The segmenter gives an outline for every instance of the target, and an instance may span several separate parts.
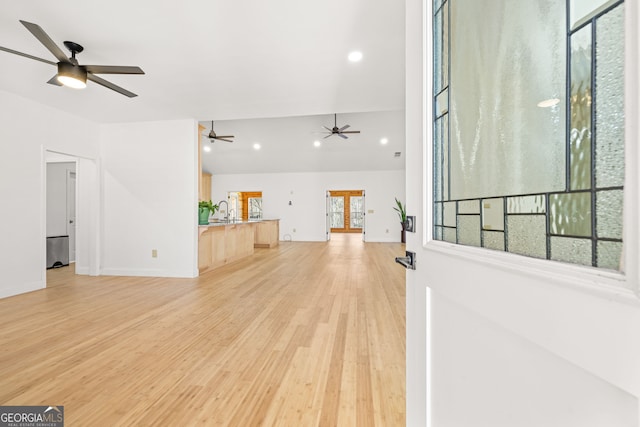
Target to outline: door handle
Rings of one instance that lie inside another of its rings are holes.
[[[407,251],[405,252],[406,256],[404,257],[396,257],[395,260],[396,263],[400,264],[407,269],[415,270],[416,268],[416,256],[415,252]]]

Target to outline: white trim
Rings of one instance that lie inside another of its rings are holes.
[[[106,268],[101,270],[100,275],[115,276],[145,277],[183,278],[193,278],[198,277],[191,271],[185,270],[146,269],[113,268]]]
[[[0,288],[0,299],[35,291],[43,289],[47,286],[44,281],[34,281],[36,282],[25,283],[21,283],[17,286],[8,287],[4,287]]]
[[[640,20],[640,8],[635,0],[625,1],[625,135],[625,175],[623,233],[624,266],[628,282],[638,298],[640,298],[640,268],[639,264],[640,256],[640,224],[638,220],[640,213],[640,174],[638,170],[640,166],[640,151],[637,144],[640,139],[640,133],[638,126],[640,119],[640,87],[637,78],[640,72],[640,34],[638,27]]]

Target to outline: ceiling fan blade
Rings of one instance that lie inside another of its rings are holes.
[[[340,133],[344,133],[351,134],[360,133],[360,131],[345,131]]]
[[[344,139],[348,139],[348,138],[347,136],[342,134],[343,133],[340,133],[336,134],[340,137]]]
[[[233,143],[234,141],[227,139],[226,139],[223,137],[218,137],[214,138],[214,139],[227,142]]]
[[[332,133],[329,134],[322,139],[326,139],[332,136],[334,134]]]
[[[341,132],[349,128],[351,126],[347,124],[347,125],[344,126],[339,129],[340,133]]]
[[[85,65],[86,70],[91,73],[96,74],[145,74],[143,70],[139,67],[135,66],[114,66],[92,65]]]
[[[137,95],[127,90],[108,81],[87,72],[87,79],[92,81],[103,86],[113,90],[121,94],[131,98],[137,96]]]
[[[50,84],[58,86],[63,86],[62,83],[59,82],[57,78],[58,77],[56,73],[47,83]]]
[[[322,127],[328,131],[333,133],[332,129],[329,128],[325,126]]]
[[[228,136],[221,135],[223,136],[216,135],[216,138],[220,139],[221,138],[234,138],[234,136],[232,135],[226,135]]]
[[[20,21],[41,43],[61,62],[69,62],[69,60],[65,54],[46,33],[39,25],[32,23],[20,20]]]
[[[24,53],[7,48],[1,47],[0,45],[0,50],[10,53],[25,57],[31,59],[35,60],[52,65],[56,66],[56,63],[48,60],[37,57]]]

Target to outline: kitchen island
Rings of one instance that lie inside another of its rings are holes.
[[[266,220],[262,221],[248,221],[215,222],[199,227],[198,260],[198,266],[200,274],[210,271],[225,265],[252,255],[255,247],[263,247],[270,248],[278,245],[279,225],[279,220]]]

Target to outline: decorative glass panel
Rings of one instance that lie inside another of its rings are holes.
[[[443,16],[443,20],[442,24],[443,28],[442,59],[443,57],[442,66],[442,88],[449,86],[449,19],[449,6],[450,2],[447,2],[442,9]]]
[[[504,245],[504,232],[488,231],[483,231],[483,245],[485,248],[503,251],[505,250]]]
[[[480,215],[458,215],[458,243],[460,244],[481,247],[480,224]]]
[[[443,201],[442,193],[443,177],[442,170],[443,166],[442,161],[442,148],[443,144],[441,127],[442,128],[443,119],[435,121],[434,128],[434,158],[433,162],[434,166],[434,181],[433,179],[434,187],[433,191],[434,193],[434,201]]]
[[[591,116],[592,110],[591,53],[592,46],[591,39],[591,24],[571,36],[571,95],[570,99],[571,111],[571,124],[570,137],[571,155],[570,186],[571,190],[587,189],[591,188]]]
[[[572,193],[554,194],[550,195],[549,207],[550,211],[550,230],[551,234],[571,236],[591,236],[592,232],[591,215],[591,192],[584,192],[582,193]]]
[[[539,195],[536,196],[511,197],[507,199],[507,209],[509,214],[516,213],[542,213],[546,212],[545,201],[546,200],[544,195]]]
[[[570,0],[570,11],[571,27],[575,27],[575,25],[589,19],[602,9],[606,4],[612,2],[609,0]]]
[[[486,199],[482,201],[482,212],[483,216],[482,221],[483,221],[482,228],[485,230],[504,230],[504,207],[503,198],[497,199]]]
[[[564,237],[551,237],[551,259],[554,260],[591,266],[592,262],[592,241],[589,239],[580,239]]]
[[[596,193],[597,233],[597,238],[607,238],[622,239],[623,190],[611,190],[609,191],[600,191]]]
[[[620,186],[624,185],[624,45],[624,4],[616,8],[599,19],[596,25],[597,40],[596,45],[596,61],[597,67],[595,92],[596,116],[596,184],[597,188]]]
[[[546,258],[546,219],[544,215],[509,215],[507,218],[507,232],[508,237],[507,248],[509,252],[540,258]]]
[[[443,117],[442,125],[443,125],[441,130],[442,134],[443,148],[442,146],[443,158],[443,165],[442,169],[443,173],[443,200],[450,200],[449,189],[449,146],[449,116],[448,114]]]
[[[444,240],[448,242],[455,243],[457,243],[456,233],[456,229],[454,228],[444,228]]]
[[[435,204],[434,205],[434,224],[437,225],[443,225],[442,214],[442,203],[437,203]]]
[[[480,214],[480,200],[472,200],[470,201],[462,201],[458,202],[458,214]]]
[[[440,226],[436,226],[434,230],[434,239],[437,240],[443,240],[443,228]]]
[[[435,113],[437,117],[439,117],[446,113],[448,110],[448,91],[446,88],[444,91],[439,94],[436,98],[436,111]]]
[[[622,242],[598,241],[597,246],[597,266],[603,268],[618,270],[620,267],[620,262],[622,250]]]
[[[442,37],[442,9],[436,13],[434,20],[434,67],[434,92],[439,93],[442,89],[442,46],[443,42]]]
[[[561,104],[550,108],[539,108],[538,103],[551,99],[565,99],[566,73],[566,6],[564,2],[539,0],[524,1],[502,0],[457,0],[451,2],[451,72],[449,113],[451,117],[451,199],[462,199],[565,190],[566,185],[565,110]],[[497,17],[493,25],[487,25],[487,20],[478,17]]]
[[[445,202],[444,205],[444,226],[455,227],[456,225],[456,202]]]
[[[585,265],[619,270],[622,251],[624,163],[624,0],[572,0],[568,2],[493,0],[435,0],[434,19],[434,143],[434,237],[452,242],[477,245],[479,235],[483,247]]]

